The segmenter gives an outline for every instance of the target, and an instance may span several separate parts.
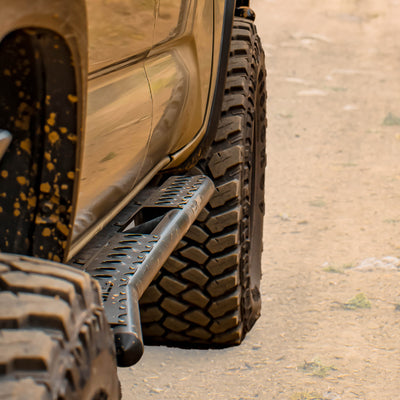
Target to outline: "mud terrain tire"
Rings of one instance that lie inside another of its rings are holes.
[[[266,162],[265,150],[266,108],[265,68],[263,51],[253,22],[237,17],[234,22],[221,117],[214,141],[207,154],[198,164],[193,173],[204,173],[212,178],[216,186],[216,193],[141,299],[141,319],[146,343],[177,345],[183,347],[223,347],[240,343],[260,315],[261,298],[259,289],[261,276],[262,228],[264,209],[264,173]]]
[[[0,254],[0,399],[20,400],[24,399],[37,400],[113,400],[120,399],[120,388],[117,376],[113,338],[100,301],[98,284],[85,273],[64,265],[28,257]]]

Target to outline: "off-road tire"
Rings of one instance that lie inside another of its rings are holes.
[[[229,56],[228,67],[221,117],[214,141],[207,154],[198,164],[193,173],[205,173],[213,179],[216,187],[215,194],[143,296],[140,303],[143,332],[146,343],[176,345],[184,347],[223,347],[240,343],[260,315],[261,298],[259,289],[261,276],[262,229],[264,209],[264,173],[266,162],[265,149],[266,109],[266,99],[264,54],[254,24],[246,19],[235,18]]]
[[[64,265],[28,257],[0,254],[0,399],[17,400],[113,400],[120,399],[120,388],[117,374],[113,338],[102,307],[97,283],[85,273]]]

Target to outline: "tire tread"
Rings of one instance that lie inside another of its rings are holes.
[[[253,167],[252,138],[249,133],[254,125],[255,97],[259,67],[261,80],[265,78],[263,51],[253,23],[241,18],[235,18],[233,29],[222,110],[217,132],[208,156],[201,160],[195,168],[212,177],[217,191],[183,240],[185,244],[176,249],[158,278],[153,282],[148,291],[156,287],[162,296],[149,303],[150,296],[145,295],[145,301],[140,304],[144,314],[148,308],[157,307],[162,311],[163,317],[157,321],[142,321],[143,332],[146,343],[176,345],[183,347],[222,347],[239,344],[258,316],[260,310],[255,310],[244,300],[250,296],[248,258],[249,239],[250,185],[250,171]],[[262,168],[265,163],[265,140],[261,139],[261,145],[256,157]],[[182,304],[169,310],[162,306],[164,299],[174,297],[176,304]],[[260,108],[261,136],[265,131],[265,103]],[[263,192],[264,188],[257,182],[254,186]],[[258,205],[259,215],[263,216],[263,208]],[[262,92],[266,86],[260,82]],[[264,174],[256,179],[263,180]],[[260,99],[265,102],[265,96]]]

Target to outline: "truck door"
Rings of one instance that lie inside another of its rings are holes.
[[[154,108],[152,134],[149,146],[148,156],[144,165],[144,172],[150,168],[152,163],[157,162],[165,151],[171,154],[184,146],[193,139],[202,127],[208,103],[213,57],[213,25],[214,1],[206,0],[159,0],[157,8],[153,47],[146,62],[145,66],[151,89]]]
[[[86,129],[83,152],[83,159],[76,219],[74,229],[74,240],[104,216],[130,192],[134,186],[141,166],[146,154],[147,144],[151,133],[152,113],[152,99],[144,67],[144,61],[153,44],[156,0],[86,0],[88,21],[89,45],[89,72]]]

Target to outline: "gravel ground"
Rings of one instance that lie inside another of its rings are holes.
[[[400,0],[332,0],[328,2],[313,0],[253,0],[260,35],[266,52],[269,75],[267,214],[265,218],[262,295],[263,303],[262,316],[241,346],[219,351],[185,350],[161,347],[146,347],[143,359],[134,367],[120,370],[124,399],[191,399],[364,400],[396,400],[400,392],[400,293],[399,289],[400,267],[400,214],[399,207],[400,165]]]

